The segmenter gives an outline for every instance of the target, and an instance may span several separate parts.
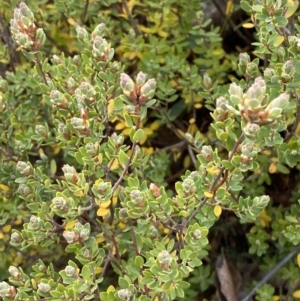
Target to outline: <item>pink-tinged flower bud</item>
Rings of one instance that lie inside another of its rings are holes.
[[[80,26],[76,26],[76,29],[77,37],[79,40],[88,41],[89,39],[89,35],[86,29]]]
[[[13,266],[10,266],[8,270],[9,274],[16,280],[20,280],[22,279],[22,275],[19,270],[19,269]]]
[[[277,82],[279,77],[278,76],[278,75],[274,69],[270,68],[266,68],[264,71],[264,77],[267,81],[276,82]]]
[[[135,89],[135,84],[131,78],[125,73],[121,73],[120,78],[120,85],[123,91],[124,95],[125,95],[131,100],[135,102],[137,101],[137,95]]]
[[[182,183],[182,187],[185,194],[186,195],[191,195],[195,193],[196,189],[195,182],[190,178],[186,178]]]
[[[46,138],[50,137],[49,136],[49,130],[45,127],[47,126],[41,125],[36,125],[35,129],[35,133]]]
[[[292,60],[288,60],[283,66],[282,69],[281,80],[283,83],[287,83],[287,82],[291,81],[294,75],[296,70],[295,71],[294,62]]]
[[[28,35],[21,32],[18,32],[14,37],[17,43],[25,49],[30,49],[32,48],[34,43],[33,41]]]
[[[26,49],[30,49],[34,48],[33,50],[37,50],[39,48],[36,46],[41,45],[42,38],[37,44],[36,42],[36,27],[34,23],[34,15],[24,2],[21,2],[18,9],[17,7],[14,11],[13,19],[10,22],[12,35],[16,42],[21,46]],[[39,33],[39,39],[41,38],[41,33]],[[34,43],[36,47],[33,47]]]
[[[14,299],[14,298],[16,294],[16,289],[12,286],[11,286],[7,283],[3,281],[4,282],[0,282],[0,297],[5,298]]]
[[[156,85],[156,81],[153,77],[152,79],[150,79],[141,87],[140,92],[139,102],[143,104],[144,103],[152,99],[155,93]]]
[[[79,273],[79,269],[69,265],[68,264],[65,268],[65,272],[68,277],[76,278],[77,277]]]
[[[286,62],[285,63],[282,68],[282,72],[285,73],[290,74],[288,75],[293,76],[295,72],[295,68],[293,60],[289,60]]]
[[[20,184],[17,191],[18,191],[18,192],[22,197],[26,197],[32,193],[32,189],[28,186],[25,184]]]
[[[143,73],[144,72],[139,72],[137,75],[136,80],[136,84],[140,86],[144,84],[145,83],[147,78],[147,74]]]
[[[111,60],[113,56],[113,49],[111,49],[111,44],[107,42],[108,41],[100,36],[96,36],[93,41],[92,50],[93,57],[98,61],[102,61],[107,62]]]
[[[106,29],[106,25],[103,23],[101,23],[97,25],[92,33],[92,38],[97,37],[95,36],[99,36],[102,37],[104,34]]]
[[[55,105],[61,108],[68,108],[69,105],[67,100],[63,93],[57,90],[52,90],[50,93],[50,101]]]
[[[11,236],[10,240],[12,244],[19,244],[23,242],[23,239],[20,233],[16,232],[13,232],[11,235]]]
[[[132,294],[130,290],[128,289],[123,289],[119,290],[117,294],[119,299],[123,301],[127,301],[131,299]]]
[[[30,220],[28,224],[28,229],[31,230],[37,230],[41,228],[41,224],[42,222],[40,217],[35,216],[31,216]]]
[[[61,123],[59,123],[58,128],[58,132],[62,135],[64,139],[69,140],[71,137],[71,133],[65,124]]]
[[[239,61],[238,65],[239,69],[243,75],[244,73],[245,75],[247,66],[250,62],[250,56],[246,53],[241,53],[239,56]]]
[[[21,174],[22,175],[26,177],[27,177],[33,174],[33,168],[29,161],[28,163],[27,161],[27,163],[22,161],[18,161],[16,168],[17,168],[17,169]]]
[[[51,288],[51,286],[49,284],[45,283],[39,283],[38,285],[38,289],[45,294],[48,294],[50,292]]]
[[[111,189],[111,183],[107,182],[100,182],[97,186],[97,192],[101,195],[105,195],[106,192],[110,189]]]
[[[77,100],[78,103],[80,103],[84,101],[84,100],[88,100],[89,103],[93,103],[95,100],[95,98],[96,92],[94,88],[90,83],[86,82],[82,82],[79,87],[75,90],[75,96]]]
[[[88,154],[93,158],[98,154],[99,145],[98,143],[94,143],[90,142],[86,144],[86,149]]]
[[[52,206],[54,210],[68,211],[67,210],[69,209],[68,202],[65,198],[61,197],[56,197],[52,199]]]
[[[207,90],[211,89],[212,85],[212,81],[208,74],[206,72],[203,77],[203,83],[206,89],[209,89]]]
[[[120,69],[120,63],[115,61],[112,63],[111,70],[114,74],[115,73],[119,71]]]
[[[206,162],[211,162],[213,158],[213,152],[211,147],[209,146],[204,145],[201,150],[201,153],[205,159]]]
[[[142,207],[144,205],[145,201],[144,197],[141,191],[137,190],[132,190],[130,193],[131,202],[132,200],[136,205],[138,207]]]
[[[90,230],[85,228],[83,229],[79,232],[79,237],[80,241],[85,241],[89,239],[90,234]]]
[[[81,131],[86,131],[88,127],[85,121],[81,118],[80,118],[75,117],[71,118],[71,123],[74,128],[75,129]]]
[[[77,183],[78,179],[79,179],[78,174],[75,168],[74,167],[67,164],[65,164],[62,168],[62,169],[64,173],[65,178],[67,182],[74,183],[74,184]]]
[[[255,79],[255,81],[247,91],[245,96],[244,105],[246,109],[250,108],[251,109],[259,109],[265,97],[266,93],[266,84],[264,80],[260,77],[259,77]]]
[[[286,93],[282,93],[280,96],[272,100],[266,108],[266,111],[269,112],[268,117],[268,119],[276,119],[281,117],[282,115],[282,111],[285,109],[289,102],[289,98],[290,96]]]
[[[35,42],[35,50],[41,49],[39,48],[44,45],[46,41],[46,36],[42,28],[38,28],[40,29],[37,29],[36,33]]]
[[[240,53],[239,58],[239,63],[246,66],[249,62],[250,64],[250,57],[248,53]]]
[[[271,101],[268,105],[265,110],[268,112],[269,112],[268,117],[270,119],[275,119],[281,117],[282,111],[282,110],[286,108],[286,107],[289,103],[289,98],[290,98],[289,94],[285,93],[282,93],[276,98]]]
[[[231,83],[229,87],[230,100],[234,103],[233,104],[237,106],[238,105],[242,103],[243,99],[243,92],[242,88],[235,83]],[[224,102],[223,98],[222,101],[223,102]]]
[[[153,183],[151,183],[150,186],[150,190],[151,190],[154,197],[156,198],[160,196],[161,195],[159,187],[155,184]]]
[[[164,250],[162,251],[158,254],[157,259],[160,265],[164,270],[168,270],[169,269],[172,262],[172,257],[170,253],[168,251]]]
[[[244,132],[246,136],[251,137],[255,137],[257,134],[260,128],[260,126],[254,123],[248,123],[244,129]]]
[[[53,64],[58,65],[62,64],[63,62],[61,58],[57,55],[53,55],[52,58],[52,60]]]
[[[249,62],[251,63],[247,64],[246,70],[246,74],[250,77],[253,78],[257,76],[258,74],[259,76],[259,72],[258,65],[254,62]]]
[[[202,235],[201,230],[197,229],[193,231],[192,234],[192,235],[195,240],[199,240],[200,239]]]
[[[227,119],[229,114],[229,111],[227,106],[228,104],[227,99],[226,101],[225,97],[221,96],[222,97],[217,98],[216,103],[216,108],[214,113],[216,116],[218,121],[223,121]]]
[[[78,242],[79,238],[79,237],[80,236],[73,231],[69,231],[67,230],[63,232],[63,235],[67,242],[67,243],[72,244]]]

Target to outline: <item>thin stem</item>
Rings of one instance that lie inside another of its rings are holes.
[[[259,288],[274,276],[276,272],[280,269],[294,257],[300,250],[300,245],[299,245],[291,252],[280,262],[258,283],[248,294],[247,296],[242,299],[242,301],[247,301],[251,299]]]
[[[134,30],[136,35],[141,35],[141,33],[133,17],[132,16],[132,15],[127,4],[127,1],[126,0],[122,0],[122,3],[123,5],[127,15],[130,23]]]
[[[38,56],[38,52],[37,51],[34,55],[37,65],[38,68],[42,76],[43,80],[46,86],[47,85],[48,87],[48,83],[44,72],[42,66],[41,62]]]
[[[81,21],[83,25],[85,22],[85,20],[89,4],[89,0],[86,0],[85,5],[85,7],[81,17]]]
[[[119,185],[122,181],[125,175],[128,171],[130,165],[132,161],[133,157],[135,153],[135,150],[137,146],[137,142],[133,142],[130,156],[119,178],[112,188],[112,196],[117,189]],[[109,222],[111,226],[112,225],[114,217],[114,207],[113,203],[111,203],[110,208],[110,218]],[[138,117],[137,123],[136,125],[136,129],[137,131],[140,127],[141,121],[141,117]]]
[[[209,191],[213,193],[214,194],[221,185],[226,181],[228,175],[228,171],[227,169],[226,171],[224,167],[222,167],[213,182],[211,186]],[[206,197],[205,197],[202,202],[200,202],[198,206],[190,217],[183,223],[184,228],[188,227],[187,226],[195,217],[200,211],[201,209],[208,200],[210,198]],[[236,142],[233,149],[230,153],[228,159],[229,163],[231,161],[238,147],[244,138],[244,133],[242,133]],[[221,180],[222,176],[224,178]]]

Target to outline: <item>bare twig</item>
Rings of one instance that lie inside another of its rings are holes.
[[[42,76],[43,80],[46,86],[47,85],[48,87],[48,83],[44,72],[42,66],[41,62],[38,56],[38,52],[37,51],[34,55],[37,66],[37,67],[39,70]]]
[[[130,11],[126,0],[122,0],[122,3],[126,12],[127,15],[130,23],[135,32],[136,35],[141,35],[141,33],[132,15]]]
[[[278,270],[280,269],[294,257],[300,250],[300,244],[291,252],[281,261],[259,282],[247,295],[247,296],[242,299],[242,301],[247,301],[251,299],[249,298],[252,298],[258,289],[275,275]]]
[[[210,188],[210,192],[214,194],[221,185],[226,181],[228,174],[228,170],[227,170],[223,167],[222,167],[213,182]],[[208,200],[210,198],[206,197],[199,203],[199,204],[193,213],[183,224],[184,228],[188,227],[187,226],[195,217],[200,211],[201,209]],[[233,149],[230,153],[227,161],[231,161],[238,147],[244,138],[244,133],[242,133],[236,142]]]
[[[85,5],[84,11],[83,12],[81,16],[81,21],[83,25],[85,22],[85,20],[89,4],[89,0],[86,0]]]

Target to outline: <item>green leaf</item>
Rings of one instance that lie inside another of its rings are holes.
[[[136,256],[135,259],[135,265],[139,268],[141,268],[143,266],[144,262],[144,261],[143,257],[139,256]]]
[[[138,129],[133,136],[133,141],[138,142],[143,138],[145,134],[144,130],[140,129]]]
[[[248,1],[242,0],[240,3],[242,9],[247,12],[250,13],[252,10],[251,6]]]
[[[125,167],[129,159],[129,158],[126,154],[122,149],[120,149],[118,158],[120,163],[123,166],[121,167]]]
[[[92,276],[91,271],[89,266],[85,265],[85,267],[84,265],[81,271],[81,274],[84,280],[88,282],[88,283],[92,280]]]
[[[123,114],[126,123],[128,126],[128,127],[132,128],[133,127],[133,123],[131,118],[129,114],[125,113],[124,112],[124,116]]]

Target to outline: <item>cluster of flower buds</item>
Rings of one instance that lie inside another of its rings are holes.
[[[22,275],[19,269],[13,266],[10,266],[8,270],[9,274],[16,280],[20,280],[22,279]]]
[[[62,168],[62,170],[64,173],[65,178],[67,182],[71,183],[76,184],[79,178],[78,174],[75,168],[74,167],[67,164],[65,164]]]
[[[259,60],[257,59],[251,62],[250,60],[250,56],[246,53],[241,53],[239,56],[239,61],[238,66],[241,73],[246,75],[247,77],[252,78],[256,77],[259,73],[259,69],[258,66]]]
[[[299,52],[300,50],[300,39],[298,37],[294,36],[289,36],[288,39],[289,44],[291,47],[295,47]]]
[[[50,95],[50,100],[52,103],[60,108],[64,108],[64,109],[68,108],[69,104],[64,94],[62,93],[58,90],[51,90]]]
[[[35,231],[40,229],[43,228],[44,222],[43,224],[43,220],[39,217],[32,215],[28,224],[27,225],[29,230],[31,230]]]
[[[281,81],[284,83],[290,82],[293,78],[296,70],[294,64],[295,63],[291,60],[289,60],[282,66]]]
[[[33,175],[33,171],[34,171],[32,166],[29,161],[28,163],[27,161],[27,163],[22,161],[18,161],[16,168],[21,174],[22,175],[26,177],[28,177],[32,175]]]
[[[159,263],[160,266],[165,270],[171,269],[170,268],[171,264],[173,260],[171,255],[168,251],[164,250],[158,254],[157,259]]]
[[[268,96],[266,93],[266,84],[264,80],[260,77],[258,77],[244,95],[242,88],[235,83],[231,84],[229,89],[230,99],[234,105],[238,107],[239,111],[238,113],[240,114],[244,122],[249,123],[254,123],[260,125],[267,124],[272,122],[282,116],[282,112],[288,104],[289,100],[289,96],[286,92],[279,95],[279,96],[267,104],[268,100]],[[228,108],[236,112],[231,106],[227,105]]]
[[[131,200],[135,203],[137,207],[142,207],[144,205],[145,201],[145,199],[143,193],[139,190],[132,190],[130,193]]]
[[[83,109],[82,111],[81,109],[81,115],[85,118],[72,117],[70,121],[73,128],[82,134],[87,135],[89,132],[89,124],[86,119],[85,116],[85,112],[87,112]]]
[[[186,196],[193,195],[196,191],[196,187],[195,183],[193,179],[189,177],[187,177],[182,183],[182,187],[184,192]]]
[[[216,103],[215,115],[217,116],[217,120],[219,121],[223,121],[227,119],[229,114],[229,111],[227,107],[227,99],[226,101],[225,97],[221,96],[222,97],[217,98]]]
[[[256,148],[254,144],[254,142],[247,142],[241,146],[241,160],[243,164],[247,164],[253,160],[254,156],[256,156],[260,149]]]
[[[113,133],[111,136],[111,138],[113,141],[116,148],[118,148],[123,145],[124,141],[124,136],[120,134],[121,135],[117,135],[117,133]]]
[[[95,102],[95,98],[96,92],[94,88],[90,83],[86,82],[82,82],[79,87],[75,90],[75,96],[77,101],[79,105],[83,105],[86,101],[91,104]]]
[[[4,282],[0,282],[0,297],[3,298],[7,298],[13,300],[16,295],[16,291],[15,287],[11,286],[6,282],[2,281]]]
[[[58,126],[58,132],[60,136],[64,139],[69,140],[71,137],[71,133],[67,126],[65,124],[61,123],[59,123]]]
[[[77,278],[77,275],[78,277],[80,271],[79,268],[76,268],[70,265],[67,265],[65,268],[65,272],[67,277],[76,278]]]
[[[108,43],[106,39],[100,36],[96,36],[93,40],[92,47],[92,53],[94,58],[98,61],[102,61],[106,62],[110,61],[113,57],[114,53],[114,49],[112,48],[110,43]]]
[[[52,206],[55,211],[61,211],[66,212],[70,209],[69,208],[68,200],[62,197],[56,197],[52,199]]]
[[[90,238],[90,228],[85,225],[83,225],[79,222],[77,222],[72,230],[65,230],[63,233],[63,235],[66,240],[69,244],[78,243],[76,242],[82,243]]]
[[[34,16],[31,10],[27,6],[24,2],[19,3],[19,7],[14,10],[14,15],[10,22],[11,26],[11,30],[13,37],[18,44],[25,49],[35,51],[39,50],[41,46],[45,43],[46,37],[44,32],[42,28],[37,29],[34,23]]]
[[[119,299],[123,301],[129,301],[131,299],[132,295],[131,291],[128,289],[123,289],[119,290],[117,294]]]
[[[147,77],[146,73],[140,72],[137,75],[136,79],[136,83],[125,73],[121,73],[120,82],[120,84],[124,94],[135,104],[142,105],[152,99],[155,93],[156,86],[156,82],[154,78],[150,79],[146,81]]]
[[[48,283],[40,282],[38,285],[38,290],[39,290],[44,294],[48,294],[50,292],[51,288],[51,287]]]

